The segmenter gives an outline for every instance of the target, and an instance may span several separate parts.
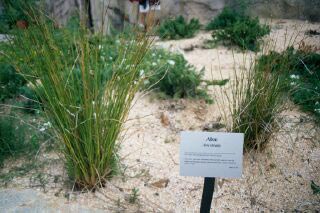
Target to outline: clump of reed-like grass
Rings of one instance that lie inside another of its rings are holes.
[[[38,14],[33,23],[28,29],[16,31],[9,41],[11,50],[5,54],[10,57],[18,71],[33,85],[43,104],[45,113],[52,125],[63,152],[69,174],[79,187],[94,188],[102,184],[116,171],[117,153],[117,143],[123,124],[126,120],[133,99],[140,86],[142,80],[139,74],[139,66],[151,43],[143,34],[135,33],[125,39],[119,39],[116,59],[111,65],[106,62],[101,54],[104,42],[103,36],[93,36],[88,29],[81,27],[75,32],[64,28],[57,29],[54,24],[44,16]]]
[[[228,124],[229,131],[234,132],[244,133],[245,137],[244,147],[247,151],[264,148],[266,143],[276,128],[276,117],[282,108],[286,94],[283,92],[286,85],[283,79],[281,72],[274,72],[274,66],[278,66],[279,71],[287,72],[289,65],[289,58],[284,56],[282,61],[279,64],[277,58],[270,58],[268,62],[262,66],[258,59],[265,53],[266,53],[275,46],[271,43],[264,47],[265,48],[260,55],[255,55],[251,58],[244,54],[244,59],[239,69],[235,65],[234,72],[234,78],[230,83],[229,91],[224,91],[224,96],[220,100],[220,107],[223,112],[223,116]]]

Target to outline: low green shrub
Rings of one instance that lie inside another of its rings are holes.
[[[242,19],[243,16],[242,16],[236,11],[228,7],[225,7],[220,14],[213,19],[207,24],[205,29],[208,30],[212,30],[223,29],[227,27],[231,26],[237,21],[241,19]]]
[[[198,19],[192,19],[188,22],[181,16],[179,16],[174,19],[168,19],[163,22],[159,27],[157,31],[158,34],[161,39],[168,39],[168,40],[172,39],[176,39],[189,38],[193,37],[200,28],[200,24]]]
[[[204,71],[203,69],[199,72],[196,71],[195,67],[189,64],[183,56],[183,55],[175,53],[171,53],[163,49],[152,49],[148,55],[145,59],[142,68],[141,73],[148,76],[145,82],[145,88],[156,89],[167,96],[175,98],[204,98],[207,102],[212,102],[207,93],[205,88],[200,86],[203,81],[204,83],[203,77]]]
[[[3,10],[0,15],[0,33],[2,34],[6,34],[10,32],[13,28],[16,28],[16,22],[20,20],[26,21],[29,22],[30,20],[28,14],[27,8],[36,4],[37,0],[4,0],[2,1],[3,5],[2,6],[4,7]]]
[[[25,79],[18,73],[16,71],[13,66],[9,64],[0,62],[0,101],[2,102],[6,99],[15,97],[19,92],[21,87],[25,85],[26,83]]]
[[[239,20],[241,21],[237,21],[232,25],[224,29],[216,31],[212,35],[215,41],[222,41],[226,44],[229,44],[226,42],[228,42],[232,45],[236,45],[240,47],[241,49],[245,50],[258,51],[260,48],[260,40],[263,36],[268,34],[270,33],[270,29],[268,26],[264,25],[260,25],[258,18],[248,18],[244,19]]]
[[[214,44],[220,41],[227,45],[236,45],[245,50],[258,51],[260,47],[260,39],[264,36],[270,33],[270,26],[260,24],[258,18],[252,18],[248,16],[243,13],[240,13],[232,9],[228,8],[224,8],[223,11],[206,26],[206,30],[215,30],[212,34]]]
[[[16,119],[10,117],[6,117],[2,116],[0,119],[0,168],[3,164],[3,161],[9,157],[17,157],[23,154],[28,156],[32,156],[34,154],[39,150],[40,144],[38,140],[28,139],[27,134],[28,130],[25,125],[20,124]]]
[[[313,52],[306,52],[299,50],[295,50],[291,47],[282,53],[272,52],[267,55],[261,57],[259,61],[259,66],[262,67],[270,66],[270,61],[274,60],[274,62],[271,68],[274,73],[280,73],[282,81],[283,87],[283,91],[290,91],[290,96],[293,102],[301,107],[302,110],[313,113],[316,118],[320,119],[320,54]],[[282,61],[288,61],[289,65],[285,70],[281,68]]]

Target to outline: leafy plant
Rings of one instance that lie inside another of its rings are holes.
[[[320,186],[317,185],[317,183],[316,185],[314,181],[311,181],[311,188],[313,192],[313,194],[320,194]]]
[[[26,84],[26,82],[24,78],[18,73],[16,71],[12,65],[5,63],[0,63],[0,100],[2,103],[5,99],[12,98],[18,94],[20,90],[20,88]]]
[[[200,24],[198,19],[191,19],[189,23],[185,20],[183,16],[179,16],[174,19],[168,19],[163,22],[159,27],[157,31],[161,39],[168,39],[168,40],[172,39],[176,39],[189,38],[194,37],[195,33],[200,29]]]
[[[28,8],[35,5],[37,1],[38,0],[3,0],[2,2],[4,7],[3,11],[0,15],[0,33],[7,33],[16,26],[16,21],[20,20],[29,21],[28,11]]]
[[[267,55],[261,57],[259,61],[259,66],[261,67],[270,66],[270,61],[274,61],[271,68],[274,73],[280,73],[283,85],[284,90],[289,91],[292,101],[297,104],[305,111],[313,113],[319,120],[320,116],[320,54],[312,52],[305,52],[300,50],[296,50],[292,47],[290,47],[282,53],[272,52]],[[288,61],[289,64],[285,71],[282,66],[283,61]]]
[[[128,114],[133,98],[140,85],[139,66],[150,45],[150,41],[142,34],[131,33],[130,38],[119,39],[117,57],[111,65],[105,63],[106,58],[102,55],[103,37],[96,37],[94,41],[88,30],[82,27],[78,33],[70,33],[68,29],[56,29],[53,23],[47,21],[45,17],[36,13],[36,21],[34,25],[23,31],[16,31],[9,44],[12,50],[7,54],[19,63],[14,64],[33,86],[37,94],[41,99],[46,114],[54,129],[55,133],[62,148],[69,174],[78,186],[92,188],[96,187],[104,183],[116,170],[117,154],[117,141],[120,140],[119,135]],[[38,92],[40,84],[43,92]]]
[[[225,7],[220,14],[213,19],[207,24],[205,29],[208,30],[212,30],[223,29],[227,27],[229,27],[236,23],[237,20],[242,19],[242,16],[236,11],[228,7]]]
[[[29,156],[33,154],[38,150],[40,145],[38,140],[28,139],[26,134],[27,130],[26,126],[22,125],[13,118],[9,117],[0,117],[0,166],[2,166],[5,159],[9,157],[17,157],[23,153]]]
[[[142,67],[141,74],[145,74],[147,76],[147,80],[145,82],[145,88],[156,89],[163,93],[167,96],[175,98],[205,98],[208,102],[212,102],[206,91],[206,88],[201,88],[201,83],[206,81],[202,80],[204,72],[203,68],[200,72],[196,71],[195,67],[189,64],[181,54],[173,53],[168,52],[163,49],[152,49],[148,55],[145,59]],[[208,85],[211,82],[207,82]]]
[[[239,46],[240,48],[244,50],[246,49],[254,51],[258,51],[260,47],[260,39],[264,36],[270,33],[270,27],[266,25],[261,25],[258,18],[252,18],[248,16],[243,12],[238,12],[234,10],[227,7],[223,9],[223,11],[206,26],[206,30],[217,30],[212,33],[213,41],[215,43],[222,41],[226,44]]]
[[[139,193],[139,189],[135,188],[133,188],[129,198],[129,203],[133,204],[136,203],[137,199],[138,201]]]

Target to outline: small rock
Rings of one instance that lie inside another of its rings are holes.
[[[169,183],[169,179],[165,178],[167,179],[161,179],[153,183],[150,184],[153,186],[159,188],[163,188],[167,187],[168,183]]]
[[[169,118],[167,114],[163,112],[162,112],[160,117],[162,125],[165,127],[169,126],[170,124]]]

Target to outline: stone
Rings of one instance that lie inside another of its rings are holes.
[[[165,188],[167,187],[169,182],[170,182],[169,179],[165,178],[167,179],[161,179],[157,181],[150,184],[152,186],[159,188]]]

